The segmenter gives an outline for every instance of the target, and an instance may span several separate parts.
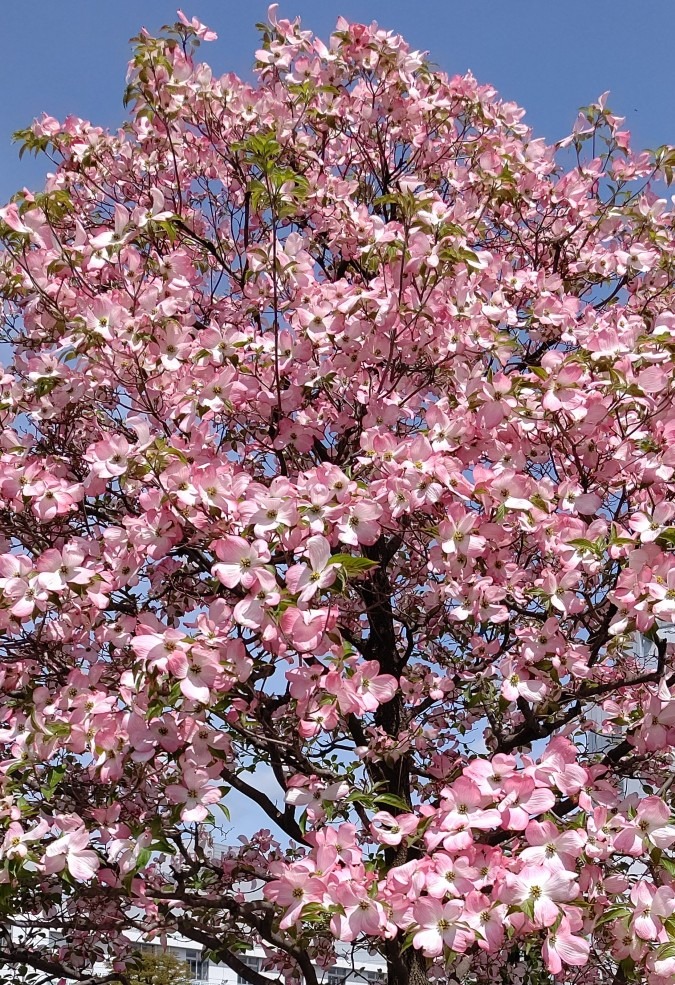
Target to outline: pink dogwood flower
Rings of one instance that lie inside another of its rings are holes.
[[[587,963],[590,951],[590,944],[586,939],[571,932],[569,920],[563,917],[557,928],[550,930],[543,944],[542,954],[546,968],[552,975],[559,975],[563,970],[564,966],[577,967],[582,967]]]
[[[64,867],[77,882],[85,882],[94,877],[100,865],[100,861],[96,852],[88,848],[90,841],[89,832],[82,826],[66,832],[48,845],[45,853],[44,866],[46,873],[60,872]]]
[[[534,923],[539,927],[549,927],[554,924],[560,912],[559,903],[568,902],[575,897],[577,890],[575,883],[575,873],[559,869],[547,869],[537,865],[527,865],[516,875],[507,872],[506,885],[502,895],[503,901],[521,906],[525,904],[532,908]]]

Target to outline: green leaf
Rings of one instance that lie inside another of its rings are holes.
[[[594,930],[614,920],[628,918],[631,914],[631,910],[627,907],[619,906],[617,907],[610,907],[599,917],[594,926]]]
[[[147,848],[143,848],[139,854],[136,861],[136,869],[140,870],[144,868],[150,860],[152,856],[151,850]]]
[[[369,559],[362,557],[343,554],[339,554],[331,557],[328,563],[330,565],[340,565],[345,571],[347,575],[355,575],[362,574],[378,567],[378,563]]]
[[[590,540],[583,538],[576,538],[566,541],[568,545],[588,551],[594,554],[598,554],[598,545]]]
[[[376,795],[375,800],[376,804],[382,804],[393,807],[407,813],[409,813],[411,809],[409,804],[402,798],[390,793],[385,793]]]
[[[66,772],[68,767],[64,764],[61,764],[50,769],[46,783],[41,787],[41,791],[44,797],[48,800],[51,798]]]
[[[662,541],[668,544],[672,544],[675,543],[675,527],[668,527],[661,531],[657,539],[658,541]]]
[[[189,461],[187,457],[183,452],[176,448],[172,446],[167,446],[166,449],[167,452],[179,458],[181,462],[185,464],[189,464]]]
[[[534,920],[534,899],[529,898],[520,903],[519,909],[524,913],[532,920]]]
[[[303,920],[316,921],[322,920],[325,916],[325,910],[321,903],[312,902],[305,905],[302,909],[302,916]]]
[[[215,806],[221,810],[225,817],[227,821],[231,821],[231,814],[228,808],[222,802],[218,802]]]

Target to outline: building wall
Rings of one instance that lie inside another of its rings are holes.
[[[246,981],[226,965],[201,959],[202,947],[177,935],[168,938],[166,950],[180,960],[185,961],[190,968],[195,985],[249,985]],[[318,975],[321,985],[376,985],[385,979],[385,964],[365,955],[355,960],[355,971],[344,961]],[[261,974],[267,974],[263,971],[264,951],[259,948],[252,948],[250,952],[240,955],[240,958]],[[159,945],[145,944],[140,943],[139,947],[143,952],[152,951],[162,952]],[[106,971],[103,965],[95,969],[100,973]],[[273,973],[269,973],[270,979],[275,977]]]

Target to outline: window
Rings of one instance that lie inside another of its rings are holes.
[[[260,972],[262,963],[262,959],[251,955],[239,954],[237,956],[242,963],[247,967],[256,972]],[[247,979],[242,976],[244,975],[238,974],[237,981],[238,985],[250,985]]]
[[[185,953],[184,959],[188,966],[192,978],[197,981],[208,981],[209,965],[208,959],[204,959],[201,951],[188,949]]]
[[[141,942],[136,945],[138,950],[142,953],[147,954],[153,955],[162,953],[161,946],[150,943]]]
[[[351,968],[337,966],[328,970],[324,979],[324,985],[345,985],[351,973]]]
[[[354,968],[343,966],[335,966],[326,972],[323,981],[323,985],[360,985],[379,985],[383,980],[383,973],[375,969]]]

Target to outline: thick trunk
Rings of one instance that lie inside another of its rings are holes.
[[[387,985],[428,985],[428,975],[425,960],[419,952],[409,949],[402,954],[399,941],[393,941],[388,944],[386,949],[387,969]]]
[[[407,657],[398,652],[396,628],[391,599],[392,589],[387,571],[387,565],[400,545],[400,541],[394,537],[388,544],[381,538],[373,547],[364,548],[363,554],[379,564],[361,590],[366,609],[370,629],[367,651],[367,656],[378,661],[381,673],[387,673],[399,678],[405,666]],[[387,985],[428,985],[426,961],[420,953],[412,949],[401,951],[401,940],[397,939],[387,944],[385,954],[387,961]],[[391,765],[381,762],[376,763],[377,778],[384,790],[411,806],[410,770],[411,766],[410,755],[405,753]],[[392,700],[380,706],[375,715],[376,723],[395,739],[405,725],[405,703],[399,691]],[[402,843],[401,847],[386,849],[385,856],[389,867],[405,864],[413,855]],[[399,813],[399,808],[389,807],[393,814]]]

